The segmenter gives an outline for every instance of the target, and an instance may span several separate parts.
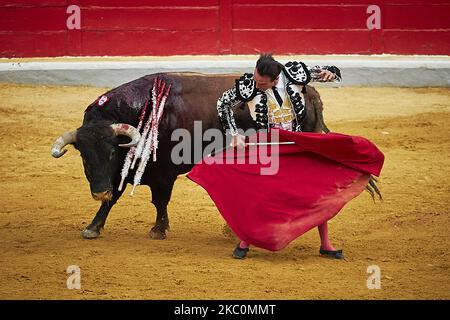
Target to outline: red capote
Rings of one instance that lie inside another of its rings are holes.
[[[200,185],[207,191],[228,224],[238,237],[250,244],[273,251],[280,250],[304,233],[334,217],[346,203],[361,193],[367,184],[371,174],[379,177],[384,160],[384,155],[374,144],[365,138],[335,133],[324,134],[314,133],[297,133],[283,130],[271,129],[279,132],[280,141],[293,141],[295,145],[279,145],[277,150],[269,148],[273,160],[270,164],[264,163],[249,164],[249,160],[259,151],[254,148],[247,148],[245,152],[246,163],[241,164],[227,160],[227,164],[208,164],[205,159],[194,167],[188,175],[189,178]],[[261,169],[271,167],[278,168],[276,174],[261,174]],[[225,152],[214,156],[214,160],[224,158]],[[279,166],[274,158],[278,154]],[[234,155],[234,161],[240,156]]]

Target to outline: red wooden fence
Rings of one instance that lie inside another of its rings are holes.
[[[2,0],[0,4],[0,57],[74,56],[159,55],[226,54],[252,54],[269,51],[278,54],[377,54],[381,53],[402,54],[450,54],[450,0],[388,0],[384,1],[356,0],[350,1],[328,0],[181,0],[113,0],[109,1],[93,0]],[[66,12],[68,5],[80,6],[81,29],[69,31],[65,23],[71,14]],[[366,13],[369,5],[378,5],[381,12],[381,29],[368,30],[366,22],[371,13]]]

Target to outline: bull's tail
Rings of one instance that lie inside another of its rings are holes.
[[[365,189],[368,191],[372,198],[375,203],[375,193],[376,193],[380,201],[383,201],[381,193],[377,185],[378,181],[375,177],[371,175],[369,181],[369,182]]]

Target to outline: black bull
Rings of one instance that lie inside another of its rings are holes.
[[[111,209],[123,193],[117,189],[121,178],[120,173],[128,148],[122,148],[135,144],[139,138],[134,127],[126,128],[122,123],[137,127],[141,108],[147,99],[151,101],[150,93],[155,77],[157,77],[168,84],[172,84],[159,128],[159,143],[156,162],[149,161],[140,184],[149,186],[152,194],[152,201],[157,211],[156,222],[150,232],[150,236],[155,239],[164,239],[169,225],[167,209],[174,183],[178,175],[189,172],[194,164],[175,165],[171,160],[171,148],[179,142],[171,140],[171,133],[178,128],[185,128],[192,134],[194,130],[194,121],[201,121],[203,131],[212,128],[222,129],[216,107],[217,100],[223,92],[234,85],[235,75],[209,75],[185,73],[181,74],[167,73],[148,75],[120,86],[107,92],[108,101],[100,106],[97,100],[86,109],[82,126],[74,131],[67,132],[57,139],[52,150],[53,157],[60,157],[65,153],[64,146],[70,144],[80,151],[86,176],[90,184],[91,193],[94,199],[103,201],[93,220],[82,232],[84,238],[95,238],[99,236]],[[322,118],[322,103],[318,92],[312,87],[307,86],[305,95],[306,105],[306,117],[301,123],[304,131],[328,132]],[[234,109],[238,127],[246,129],[254,126],[248,109],[242,104]],[[127,183],[133,183],[134,170],[129,173]],[[131,137],[133,142],[125,144],[129,139],[125,136]]]

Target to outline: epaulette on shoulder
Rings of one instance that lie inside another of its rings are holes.
[[[286,76],[289,80],[295,84],[300,85],[305,85],[309,83],[311,79],[311,76],[309,71],[306,66],[303,62],[292,61],[285,64],[283,70]]]
[[[246,73],[238,79],[236,81],[236,95],[238,99],[246,102],[251,100],[256,96],[257,92],[256,83],[254,79],[253,78],[253,74],[247,73]]]

